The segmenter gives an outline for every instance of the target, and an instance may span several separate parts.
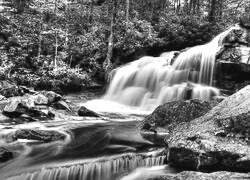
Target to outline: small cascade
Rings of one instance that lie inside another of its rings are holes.
[[[165,158],[164,154],[163,156],[162,151],[156,151],[149,153],[139,153],[141,154],[129,153],[108,157],[106,158],[94,159],[87,162],[78,163],[74,164],[70,164],[70,162],[67,162],[67,165],[63,165],[58,168],[56,164],[52,167],[48,166],[39,170],[14,176],[6,179],[9,180],[68,180],[107,180],[114,179],[123,173],[127,173],[139,167],[148,167],[164,165]]]
[[[212,87],[216,54],[220,50],[223,40],[229,32],[239,27],[233,27],[220,34],[207,44],[193,47],[179,54],[179,56],[173,61],[176,52],[170,52],[164,53],[159,57],[151,57],[147,56],[119,68],[114,71],[112,75],[112,79],[106,93],[103,99],[116,102],[135,108],[142,110],[149,110],[151,111],[159,105],[174,100],[181,100],[197,98],[204,100],[210,100],[212,97],[220,94],[219,89]]]

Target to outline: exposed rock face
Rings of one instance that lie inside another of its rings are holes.
[[[205,173],[190,171],[186,171],[176,174],[169,174],[159,177],[154,178],[153,180],[233,180],[246,179],[250,179],[250,173],[243,173],[227,172],[223,171],[211,173]]]
[[[96,113],[90,110],[83,106],[82,105],[78,111],[78,115],[81,116],[94,117],[98,117],[100,116]]]
[[[169,147],[168,160],[170,165],[187,169],[196,170],[217,170],[250,171],[250,86],[248,86],[224,100],[205,115],[189,122],[185,122],[180,124],[174,128],[165,140]]]
[[[210,104],[207,102],[199,100],[189,100],[185,101],[175,101],[166,103],[156,108],[153,113],[149,115],[145,118],[140,126],[141,126],[141,130],[147,130],[155,132],[162,130],[162,128],[166,129],[171,129],[173,128],[181,122],[188,122],[207,113],[211,108]]]
[[[47,131],[43,130],[27,129],[20,129],[15,132],[13,139],[22,139],[35,140],[47,142],[62,140],[63,140],[67,137],[65,135],[60,133],[57,131]]]
[[[247,29],[243,27],[239,28],[241,29],[237,29],[233,30],[227,35],[222,43],[223,47],[218,54],[216,60],[216,77],[215,79],[217,80],[216,85],[217,86],[224,89],[228,89],[234,91],[237,89],[239,83],[243,83],[250,80],[250,29]]]

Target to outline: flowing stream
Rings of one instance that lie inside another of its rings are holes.
[[[166,173],[175,173],[178,171],[167,166],[165,158],[166,156],[164,147],[156,145],[152,142],[143,138],[137,130],[137,124],[150,112],[159,105],[169,101],[196,98],[204,100],[208,100],[212,97],[220,94],[219,90],[212,86],[213,82],[216,53],[221,49],[221,43],[226,35],[231,31],[238,27],[233,27],[214,38],[210,43],[203,45],[191,48],[181,53],[176,57],[176,52],[170,52],[164,53],[159,57],[151,57],[147,56],[114,70],[111,75],[111,80],[106,93],[101,99],[91,100],[87,102],[74,102],[87,107],[104,115],[99,118],[85,118],[73,117],[69,120],[58,119],[45,122],[28,123],[23,125],[16,125],[8,124],[0,125],[1,146],[7,148],[16,153],[16,157],[8,162],[0,164],[0,180],[111,180],[142,180]],[[26,140],[11,141],[9,134],[20,128],[30,128],[59,131],[67,135],[66,140],[47,143]]]

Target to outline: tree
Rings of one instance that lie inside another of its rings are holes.
[[[109,73],[112,69],[112,64],[111,60],[113,57],[114,38],[114,27],[116,18],[117,8],[117,0],[113,0],[111,1],[112,3],[111,20],[110,23],[110,33],[108,41],[108,49],[107,53],[106,58],[103,64],[103,68],[105,72],[105,79],[108,80],[108,77]]]

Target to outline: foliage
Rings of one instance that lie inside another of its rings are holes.
[[[88,85],[90,81],[97,80],[103,83],[103,63],[107,55],[109,39],[111,30],[110,26],[112,17],[116,15],[114,26],[114,37],[112,59],[113,67],[129,62],[142,55],[156,55],[163,51],[178,50],[188,47],[200,44],[204,44],[210,40],[227,26],[237,22],[238,17],[243,13],[249,11],[249,7],[248,0],[237,1],[231,0],[220,1],[218,0],[211,1],[205,0],[196,1],[192,0],[167,1],[155,0],[130,0],[130,4],[127,4],[128,1],[120,1],[115,9],[113,0],[96,0],[92,1],[88,0],[84,1],[70,0],[32,0],[24,1],[4,0],[3,8],[3,12],[0,12],[0,74],[2,78],[12,78],[20,84],[26,84],[38,88],[59,89],[63,91],[70,90],[71,85],[76,89]]]
[[[173,14],[167,14],[161,18],[157,26],[157,28],[159,32],[159,38],[161,38],[163,43],[162,46],[167,46],[172,48],[172,50],[179,50],[184,48],[202,44],[211,40],[213,37],[215,35],[222,31],[224,28],[222,24],[209,22],[204,19],[197,16],[190,15],[188,16],[181,16]]]

